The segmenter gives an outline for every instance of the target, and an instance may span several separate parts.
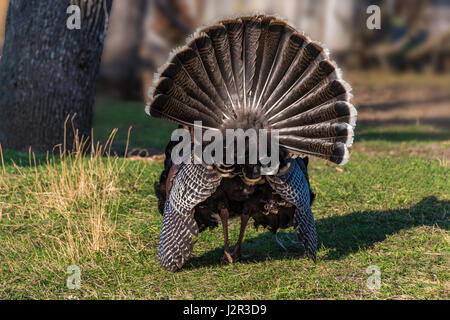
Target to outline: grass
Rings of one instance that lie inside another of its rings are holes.
[[[149,117],[145,112],[145,104],[140,102],[124,102],[116,99],[104,97],[98,97],[94,118],[94,130],[98,140],[102,141],[106,141],[110,134],[112,128],[119,128],[115,139],[114,148],[119,151],[123,151],[127,143],[128,131],[130,125],[132,125],[132,134],[129,141],[130,150],[145,148],[151,153],[163,151],[173,129],[177,128],[177,125],[163,120]]]
[[[160,270],[157,257],[157,245],[161,220],[153,187],[163,167],[161,162],[134,161],[105,154],[107,147],[84,156],[79,152],[54,158],[43,155],[36,157],[4,150],[0,181],[0,299],[254,299],[386,299],[447,299],[450,287],[449,248],[450,175],[446,155],[449,147],[450,131],[422,126],[358,126],[358,135],[350,162],[342,168],[319,160],[311,161],[310,177],[317,199],[313,206],[319,237],[318,260],[316,264],[304,258],[293,244],[285,252],[267,231],[250,227],[245,236],[243,253],[250,256],[249,260],[226,266],[219,262],[222,252],[222,234],[219,228],[201,233],[194,249],[194,256],[180,272],[172,273]],[[116,140],[121,149],[126,147],[128,123],[139,124],[131,134],[130,148],[137,146],[162,150],[172,128],[161,122],[148,119],[133,112],[143,106],[132,103],[123,104],[115,103],[111,109],[97,108],[95,131],[100,140],[107,141],[107,129],[118,126]],[[71,264],[81,268],[81,290],[71,290],[66,285],[68,275],[66,271]],[[365,284],[370,275],[365,272],[369,266],[377,266],[381,272],[381,286],[379,290],[369,290]],[[232,221],[231,240],[235,242],[238,236],[238,222]],[[107,105],[113,101],[103,100],[102,104]]]

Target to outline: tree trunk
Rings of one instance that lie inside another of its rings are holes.
[[[9,0],[0,0],[0,55],[1,57],[4,40],[4,31],[6,16],[7,9],[9,4]]]
[[[112,0],[11,0],[7,17],[5,42],[2,59],[0,63],[0,142],[4,148],[26,151],[31,146],[33,151],[40,152],[51,151],[55,146],[64,142],[64,122],[67,117],[77,114],[73,123],[81,136],[89,137],[92,123],[93,108],[96,83]],[[70,30],[67,26],[67,20],[72,15],[67,13],[68,5],[78,5],[81,9],[81,29]],[[74,138],[70,122],[67,132],[67,146],[71,147]]]

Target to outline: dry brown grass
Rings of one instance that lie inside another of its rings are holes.
[[[24,168],[13,163],[14,171],[7,174],[2,150],[0,145],[0,155],[3,174],[0,178],[0,219],[12,220],[16,217],[35,219],[42,222],[40,228],[40,236],[53,239],[48,244],[56,255],[66,261],[78,261],[82,257],[100,251],[105,252],[117,246],[117,241],[113,235],[116,228],[114,213],[119,201],[120,185],[119,176],[123,173],[125,162],[120,162],[118,157],[111,156],[110,149],[117,130],[113,130],[109,138],[103,146],[93,140],[76,137],[72,151],[66,151],[65,143],[56,147],[56,156],[48,154],[45,163],[37,163],[34,153],[29,152],[29,168]],[[55,230],[54,225],[63,226],[58,235],[48,231]]]

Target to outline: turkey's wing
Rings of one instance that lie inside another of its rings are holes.
[[[185,262],[191,255],[193,250],[193,242],[192,235],[198,236],[198,227],[194,217],[194,207],[211,196],[219,185],[221,180],[220,176],[212,169],[200,164],[181,164],[176,173],[165,204],[162,224],[159,243],[159,260],[162,267],[168,270],[174,271],[182,267]]]
[[[317,236],[313,214],[310,205],[310,193],[308,180],[299,163],[300,159],[288,159],[289,167],[287,172],[280,175],[266,177],[274,191],[278,193],[284,200],[294,204],[297,208],[294,215],[294,226],[297,230],[298,239],[303,243],[307,255],[315,261],[316,259],[317,245]]]

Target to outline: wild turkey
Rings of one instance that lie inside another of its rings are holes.
[[[216,227],[221,222],[224,234],[224,261],[233,262],[241,257],[241,245],[248,220],[253,217],[255,226],[263,225],[276,234],[277,230],[293,226],[308,256],[316,261],[317,237],[311,206],[314,196],[310,189],[307,168],[309,154],[340,164],[347,163],[349,156],[349,148],[352,144],[357,112],[350,102],[350,86],[342,80],[340,70],[329,58],[328,51],[291,27],[287,22],[271,16],[255,15],[230,19],[202,28],[189,38],[186,45],[174,51],[155,79],[155,84],[147,110],[150,115],[177,122],[183,127],[192,130],[195,121],[202,121],[202,127],[223,131],[230,128],[279,130],[279,170],[271,175],[261,176],[262,163],[251,164],[246,160],[245,164],[216,163],[212,165],[189,163],[174,164],[170,154],[176,142],[172,141],[167,145],[165,167],[155,188],[163,218],[159,243],[159,261],[164,269],[174,271],[182,267],[193,251],[193,236],[209,227]],[[240,234],[234,253],[230,253],[228,234],[228,220],[238,216],[241,220]]]

